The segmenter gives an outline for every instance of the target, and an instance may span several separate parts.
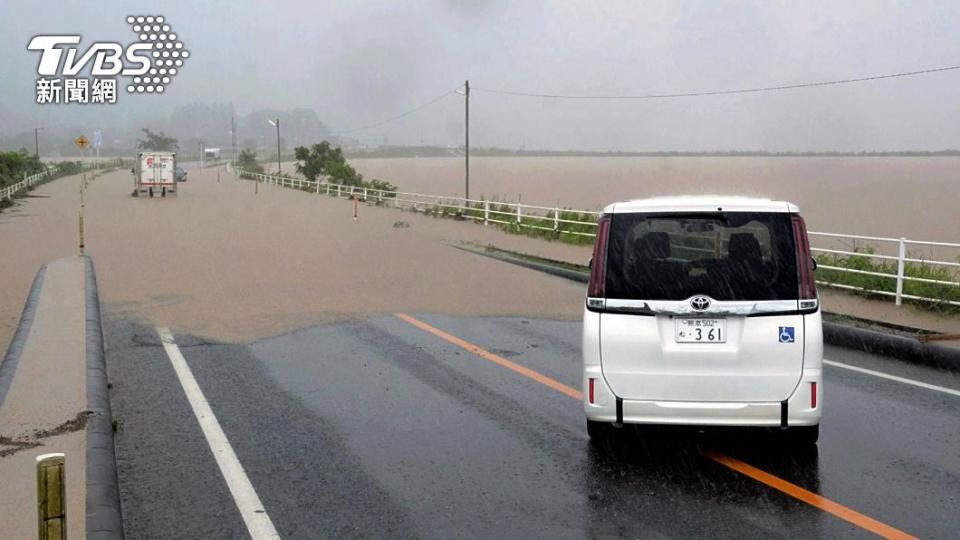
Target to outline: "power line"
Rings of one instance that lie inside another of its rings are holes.
[[[458,85],[458,86],[414,108],[400,114],[372,124],[352,128],[338,131],[337,134],[341,135],[358,131],[374,128],[400,119],[415,113],[437,102],[451,94],[455,93],[463,85]]]
[[[822,81],[749,88],[693,92],[680,92],[657,94],[625,95],[575,95],[536,93],[478,87],[473,86],[470,90],[494,94],[551,99],[586,100],[634,100],[680,98],[756,93],[839,85],[895,78],[902,78],[960,69],[960,65],[954,65],[906,72]],[[458,91],[463,85],[458,86],[420,105],[395,116],[370,124],[339,131],[335,134],[341,135],[365,130],[385,125],[413,114],[429,106]]]
[[[956,65],[906,72],[833,80],[752,88],[691,92],[682,92],[658,94],[626,95],[573,95],[534,93],[476,87],[471,90],[482,92],[497,94],[517,96],[556,99],[587,100],[632,100],[678,98],[755,93],[846,84],[886,79],[908,77],[960,69],[960,65]]]

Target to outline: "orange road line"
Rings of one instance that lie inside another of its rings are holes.
[[[556,380],[519,364],[515,363],[441,330],[404,313],[396,313],[395,316],[450,343],[462,348],[483,358],[531,379],[577,400],[581,400],[583,396],[582,392]]]
[[[739,460],[716,452],[704,452],[704,456],[732,470],[855,525],[884,538],[897,539],[915,539],[915,537],[794,484]],[[441,330],[429,324],[404,313],[396,313],[395,316],[406,322],[485,359],[509,369],[555,390],[574,399],[582,400],[583,396],[582,392],[536,371],[501,357],[480,347]]]
[[[895,539],[915,539],[915,537],[860,513],[845,506],[796,485],[732,457],[709,451],[703,454],[714,461],[766,485],[851,523],[884,538]]]

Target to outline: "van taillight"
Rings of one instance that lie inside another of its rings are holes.
[[[601,299],[605,297],[605,282],[606,250],[609,233],[611,215],[602,215],[598,221],[597,232],[594,248],[587,294],[588,299]]]
[[[797,215],[793,215],[792,220],[796,249],[797,264],[798,268],[799,296],[799,300],[815,300],[817,297],[815,278],[813,272],[813,265],[811,252],[805,222],[801,216]]]

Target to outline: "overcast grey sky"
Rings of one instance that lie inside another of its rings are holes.
[[[194,102],[233,102],[240,114],[256,108],[312,108],[335,131],[376,122],[428,101],[468,79],[473,86],[545,93],[636,94],[724,89],[860,76],[960,64],[960,2],[820,1],[816,2],[494,1],[280,1],[132,2],[75,0],[47,3],[5,0],[0,33],[0,121],[4,133],[42,123],[54,125],[72,119],[109,124],[168,113],[174,106]],[[960,70],[911,78],[763,94],[643,101],[554,101],[474,92],[471,102],[472,144],[483,146],[641,150],[831,150],[960,148]],[[42,33],[80,33],[84,40],[132,41],[125,17],[130,14],[163,14],[193,55],[163,95],[136,96],[121,92],[119,106],[34,106],[37,54],[25,49],[31,36]],[[394,123],[352,134],[376,142],[462,144],[463,98],[455,93],[419,112]]]

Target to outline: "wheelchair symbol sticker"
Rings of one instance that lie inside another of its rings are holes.
[[[785,327],[781,326],[779,329],[779,343],[795,343],[795,328],[789,326]]]

